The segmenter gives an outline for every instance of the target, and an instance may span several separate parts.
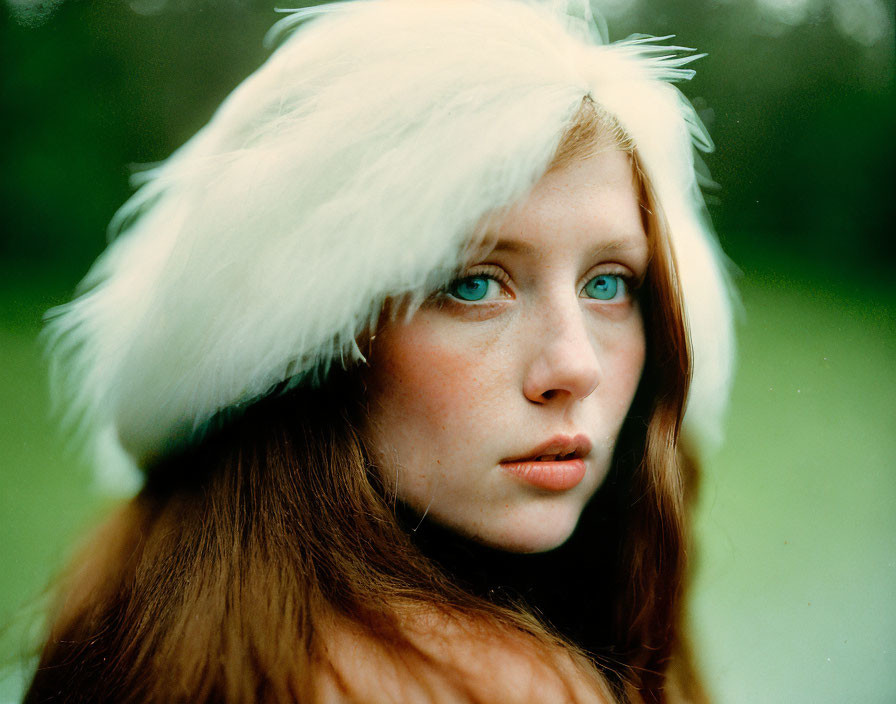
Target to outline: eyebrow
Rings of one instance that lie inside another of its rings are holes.
[[[535,255],[535,248],[527,242],[515,240],[499,240],[490,245],[490,240],[486,239],[478,249],[479,253],[485,255],[493,253],[509,253],[531,255]]]
[[[489,239],[487,235],[482,244],[478,247],[474,248],[473,253],[478,257],[484,257],[496,253],[508,253],[532,256],[537,255],[537,249],[527,242],[518,240],[510,240],[504,239],[495,241]],[[640,237],[622,237],[614,238],[592,249],[591,256],[595,257],[609,253],[640,249],[643,233]]]

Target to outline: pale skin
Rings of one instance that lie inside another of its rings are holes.
[[[633,400],[644,366],[645,334],[636,289],[646,274],[649,252],[629,156],[609,146],[595,155],[548,172],[497,226],[454,283],[435,295],[408,320],[386,320],[377,332],[366,376],[370,419],[363,430],[376,459],[402,499],[417,513],[484,544],[517,553],[551,550],[570,538],[583,510],[608,473],[619,432]],[[577,445],[585,473],[573,486],[544,488],[508,470],[509,458],[526,458],[556,437]]]
[[[561,649],[546,650],[520,634],[481,629],[472,621],[461,616],[418,612],[402,613],[406,634],[419,650],[440,665],[434,668],[412,658],[398,658],[374,638],[347,623],[332,623],[324,639],[324,664],[315,673],[315,701],[321,704],[346,704],[360,700],[385,704],[469,704],[471,700],[507,704],[543,704],[547,702],[586,704],[607,704],[614,700],[602,679],[587,665],[577,662],[576,657]]]
[[[377,461],[402,498],[419,514],[486,544],[519,553],[554,549],[571,535],[584,507],[607,475],[618,435],[644,370],[645,343],[643,321],[635,290],[646,273],[649,252],[629,159],[626,153],[612,149],[546,174],[525,200],[512,209],[455,283],[433,297],[408,320],[387,320],[378,329],[366,375],[370,419],[363,430]],[[575,701],[603,704],[614,699],[595,671],[564,649],[546,649],[518,633],[485,629],[465,615],[402,609],[404,632],[419,649],[440,665],[435,669],[394,657],[378,640],[347,623],[334,622],[321,636],[325,666],[316,674],[317,700],[331,704],[353,701],[358,691],[374,701],[439,702],[449,704],[470,701],[458,682],[472,688],[478,700],[526,704]],[[522,456],[554,436],[588,439],[584,478],[569,489],[551,490],[534,486],[507,471],[501,460]],[[596,278],[614,293],[594,285]],[[460,679],[443,679],[453,671]]]

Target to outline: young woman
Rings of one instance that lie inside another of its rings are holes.
[[[685,634],[688,530],[700,449],[713,439],[727,392],[731,339],[728,289],[695,180],[691,142],[709,146],[691,107],[666,81],[690,77],[675,49],[635,40],[605,46],[585,5],[491,0],[365,0],[296,12],[279,26],[288,36],[266,64],[233,93],[203,130],[150,175],[113,223],[122,233],[88,275],[81,297],[55,313],[51,324],[61,369],[105,467],[138,468],[142,488],[99,532],[69,570],[27,702],[672,702],[704,699]]]

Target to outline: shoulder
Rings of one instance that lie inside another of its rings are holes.
[[[582,704],[610,704],[613,698],[595,670],[564,649],[544,645],[528,634],[479,622],[474,619],[431,609],[402,615],[400,633],[377,634],[348,622],[335,623],[319,641],[314,677],[317,701],[321,704],[345,704],[349,702],[435,704],[462,704],[479,701],[498,701],[508,704],[538,704],[549,701]]]

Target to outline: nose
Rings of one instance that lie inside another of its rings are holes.
[[[551,310],[550,317],[542,318],[533,332],[536,348],[525,373],[523,392],[527,399],[535,403],[543,404],[559,397],[575,400],[584,399],[596,389],[601,379],[601,368],[595,343],[587,328],[581,309],[576,305],[574,310],[564,311]]]

